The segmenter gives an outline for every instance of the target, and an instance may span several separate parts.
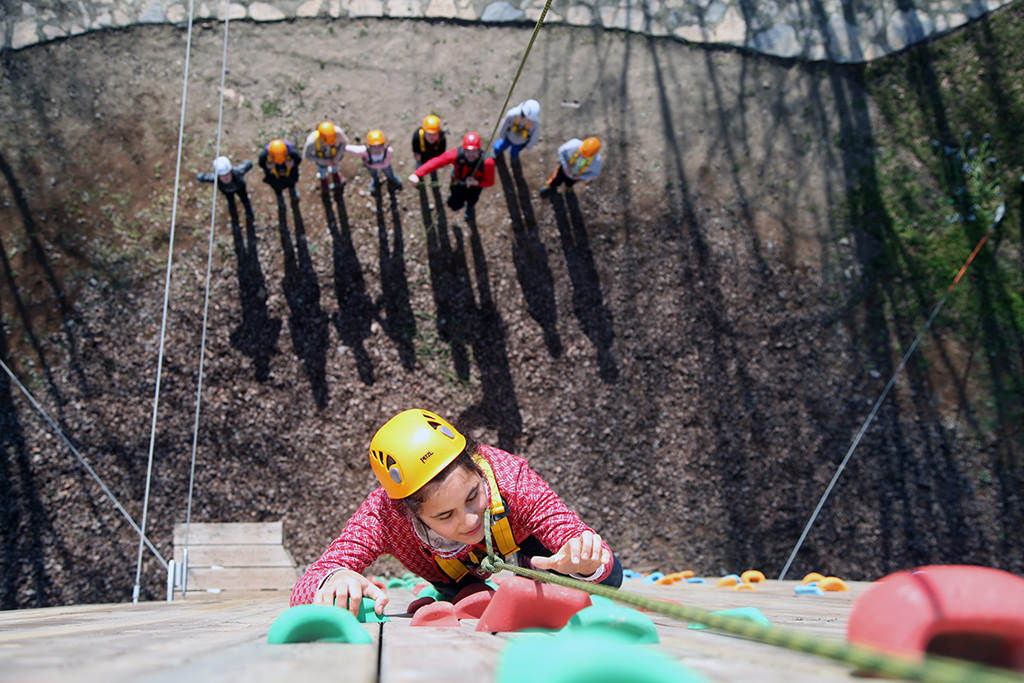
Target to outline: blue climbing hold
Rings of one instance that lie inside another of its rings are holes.
[[[623,569],[623,580],[630,580],[636,578],[642,578],[642,575],[638,573],[628,569]]]
[[[726,616],[753,622],[761,626],[768,627],[772,625],[762,612],[756,608],[752,607],[744,607],[715,611],[710,614]],[[689,623],[688,629],[695,630],[705,630],[712,627],[696,622]]]
[[[324,605],[300,605],[288,609],[276,618],[270,628],[267,638],[268,644],[281,644],[311,642],[328,642],[362,644],[369,644],[373,641],[365,629],[349,611],[337,607]]]
[[[824,592],[817,586],[817,582],[814,582],[808,585],[801,585],[795,586],[795,593],[798,595],[810,595],[823,596]]]
[[[655,572],[643,578],[641,582],[643,584],[653,584],[659,579],[663,578],[664,574],[661,572]]]
[[[687,578],[686,583],[691,584],[707,584],[707,582],[704,578],[698,577],[692,577],[688,579]]]

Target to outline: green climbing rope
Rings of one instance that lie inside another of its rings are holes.
[[[866,647],[808,635],[789,629],[766,627],[745,619],[716,614],[697,608],[673,604],[603,585],[590,583],[557,574],[510,565],[495,556],[490,531],[490,510],[486,508],[484,525],[487,556],[479,563],[482,570],[493,573],[504,570],[538,581],[577,589],[636,607],[641,607],[684,621],[701,623],[715,629],[779,647],[820,656],[854,666],[863,671],[908,680],[914,680],[926,683],[961,683],[966,680],[975,683],[1021,683],[1024,679],[1017,673],[959,660],[928,655],[921,661],[889,654]]]

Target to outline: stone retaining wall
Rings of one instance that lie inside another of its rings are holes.
[[[947,32],[1014,0],[917,0],[918,7],[911,7],[912,0],[876,0],[867,3],[850,0],[651,0],[554,0],[546,22],[583,26],[598,26],[660,36],[670,36],[691,42],[737,46],[780,57],[859,63],[874,60],[936,35]],[[275,21],[297,18],[349,18],[353,17],[442,18],[487,22],[536,22],[545,0],[270,0],[234,1],[196,0],[195,13],[199,19],[223,18],[227,7],[232,20]],[[31,2],[4,1],[0,6],[0,35],[4,51],[93,30],[147,23],[180,23],[186,20],[188,0],[35,0]]]

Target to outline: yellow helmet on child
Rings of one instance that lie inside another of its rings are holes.
[[[273,163],[280,164],[284,163],[288,157],[288,148],[285,142],[279,139],[274,139],[267,146],[268,156]]]
[[[367,145],[373,146],[374,145],[382,145],[386,144],[385,136],[381,130],[372,130],[367,133],[366,139]]]
[[[599,139],[595,137],[591,137],[584,140],[581,146],[580,152],[583,157],[590,158],[597,154],[601,146]]]
[[[441,124],[439,117],[432,115],[428,115],[423,121],[422,127],[425,133],[431,133],[431,134],[440,132]]]
[[[324,121],[317,128],[318,133],[321,140],[328,145],[334,145],[336,141],[336,131],[334,125],[328,121]]]
[[[379,429],[371,441],[369,454],[373,471],[391,499],[407,498],[428,483],[460,454],[466,446],[466,438],[448,422],[433,412],[420,409],[406,410],[392,418]]]

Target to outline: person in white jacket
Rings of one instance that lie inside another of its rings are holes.
[[[552,194],[558,186],[564,183],[568,191],[572,191],[573,186],[577,181],[593,179],[601,173],[600,141],[594,136],[581,141],[576,138],[571,139],[558,149],[559,165],[555,172],[542,188],[540,194],[543,198]]]
[[[342,187],[345,179],[341,176],[339,167],[349,141],[343,130],[328,121],[324,121],[313,131],[307,137],[303,151],[303,158],[313,162],[317,165],[317,176],[320,180],[322,190],[326,191],[331,189],[335,186]],[[332,176],[335,183],[330,183]]]
[[[382,130],[371,130],[366,137],[367,145],[347,145],[345,151],[361,158],[372,178],[370,193],[376,194],[379,187],[379,176],[382,172],[396,192],[402,189],[402,180],[392,171],[391,164],[394,149],[388,144]]]
[[[531,99],[523,102],[507,112],[499,129],[498,137],[492,146],[496,155],[510,147],[510,157],[513,162],[518,162],[519,153],[524,149],[532,149],[538,140],[540,124],[539,120],[540,106],[537,101]]]

